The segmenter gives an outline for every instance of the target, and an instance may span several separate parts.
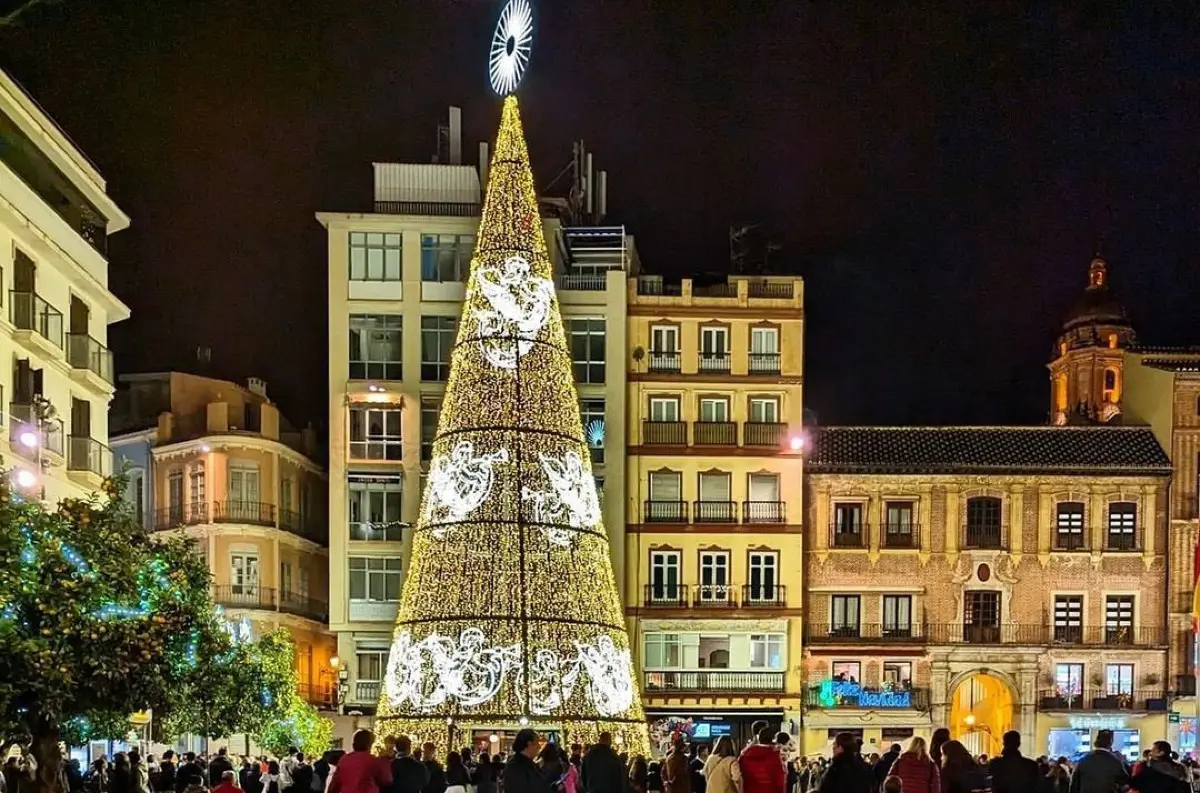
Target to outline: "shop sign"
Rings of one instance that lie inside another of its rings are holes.
[[[841,706],[867,708],[900,709],[912,707],[912,692],[905,690],[894,690],[887,687],[878,689],[866,688],[859,683],[827,680],[821,684],[819,696],[822,707],[833,708]]]
[[[1067,719],[1072,729],[1101,730],[1122,730],[1126,728],[1126,721],[1124,718],[1103,716],[1078,716]]]
[[[1169,711],[1168,716],[1168,723],[1175,724],[1179,724],[1181,721],[1181,714],[1176,711]]]

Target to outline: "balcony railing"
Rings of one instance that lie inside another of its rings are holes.
[[[964,547],[970,549],[1004,549],[1002,527],[998,525],[975,525],[969,524],[964,527]]]
[[[699,671],[647,671],[644,675],[646,692],[708,692],[713,691],[784,692],[784,672],[741,672],[701,670]]]
[[[716,501],[698,500],[693,502],[693,522],[698,523],[737,523],[737,506],[735,501]]]
[[[20,330],[34,331],[45,338],[61,350],[63,346],[63,314],[34,292],[12,290],[10,294],[10,318],[14,326]]]
[[[1076,532],[1056,531],[1053,540],[1053,551],[1088,551],[1087,537],[1087,533],[1085,529],[1083,532]]]
[[[703,445],[737,446],[737,425],[733,422],[700,421],[693,423],[693,444],[698,446]]]
[[[786,432],[786,425],[778,422],[744,422],[743,427],[743,444],[747,446],[768,447],[779,448],[783,445]]]
[[[750,353],[748,360],[748,374],[772,375],[776,375],[780,373],[781,369],[781,355],[778,353]]]
[[[1137,540],[1141,533],[1140,527],[1131,534],[1123,532],[1114,532],[1110,531],[1106,533],[1105,542],[1105,551],[1118,552],[1124,551],[1128,552],[1139,551],[1140,547]]]
[[[320,622],[328,621],[328,604],[324,601],[297,593],[287,592],[279,592],[279,611]]]
[[[378,703],[381,689],[383,683],[376,681],[371,682],[356,682],[354,689],[354,702],[374,705]]]
[[[927,710],[930,702],[929,691],[923,688],[906,687],[885,685],[881,686],[864,685],[856,682],[840,681],[829,681],[821,685],[810,687],[805,691],[804,706],[813,709],[901,710],[906,709]]]
[[[644,605],[648,607],[661,607],[684,608],[688,606],[688,586],[681,584],[667,584],[660,583],[644,585]]]
[[[654,445],[687,446],[687,423],[680,421],[643,421],[643,445]]]
[[[882,542],[882,547],[888,549],[915,549],[920,547],[919,525],[912,523],[890,524],[885,523],[883,527]]]
[[[743,505],[743,523],[786,523],[786,515],[785,502],[779,501],[745,501]]]
[[[72,333],[67,335],[68,343],[68,359],[71,366],[76,369],[89,370],[96,374],[109,384],[114,383],[113,372],[113,360],[111,351],[105,346],[86,334],[78,334]]]
[[[88,472],[105,478],[111,474],[112,466],[112,452],[108,447],[99,441],[86,436],[70,435],[68,439],[68,470],[74,471]]]
[[[703,373],[728,374],[730,371],[730,366],[731,356],[723,353],[719,354],[701,352],[699,356],[698,363],[698,372]]]
[[[793,299],[793,282],[768,282],[750,281],[748,284],[748,296],[752,298]]]
[[[213,505],[213,517],[215,523],[241,523],[270,526],[275,525],[275,505],[256,501],[216,501]]]
[[[232,585],[214,585],[213,590],[213,598],[215,605],[224,607],[275,610],[277,602],[277,589],[245,584],[234,584]]]
[[[606,287],[606,276],[602,273],[597,274],[585,273],[561,273],[555,277],[556,289],[561,290],[592,291],[604,291]]]
[[[644,523],[688,523],[688,518],[687,502],[678,501],[647,500],[644,504]]]
[[[1119,693],[1112,693],[1107,689],[1064,690],[1060,688],[1039,691],[1038,702],[1041,711],[1137,711],[1166,712],[1168,708],[1165,690],[1161,688],[1143,689],[1128,689]]]
[[[752,584],[742,586],[742,606],[746,608],[777,608],[786,606],[786,585]]]
[[[937,644],[1002,644],[1049,645],[1050,629],[1048,625],[1033,623],[979,624],[944,623],[928,625],[927,635],[930,642]]]
[[[172,505],[157,509],[155,513],[154,530],[168,530],[182,526],[202,524],[209,522],[210,516],[209,504],[205,502],[193,502]]]
[[[868,525],[859,523],[851,524],[835,523],[830,524],[830,548],[866,548],[866,539],[869,529]]]
[[[682,285],[678,283],[664,283],[662,279],[657,277],[639,277],[637,283],[637,294],[649,296],[678,296],[682,295]]]
[[[737,607],[736,588],[730,585],[711,584],[696,585],[693,597],[693,605],[699,607]]]
[[[924,626],[920,623],[878,623],[836,624],[810,622],[805,625],[805,641],[811,643],[844,643],[848,641],[870,643],[912,643],[925,641]]]
[[[323,683],[312,684],[308,683],[299,683],[296,687],[297,694],[306,702],[318,707],[331,707],[333,703],[333,688],[331,684]]]
[[[681,357],[679,352],[650,351],[648,355],[648,369],[651,372],[670,373],[677,373],[680,371]]]
[[[279,508],[278,513],[278,527],[282,530],[324,545],[327,541],[325,525],[306,513],[286,508]]]

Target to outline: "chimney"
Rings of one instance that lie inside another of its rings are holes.
[[[449,164],[454,165],[459,165],[462,161],[462,139],[461,108],[452,106],[449,109]]]
[[[596,209],[598,222],[602,221],[607,215],[607,170],[601,170],[598,175],[597,194],[597,205]]]
[[[267,384],[266,381],[256,377],[249,377],[247,381],[248,390],[252,393],[267,399],[266,388]]]
[[[585,179],[584,190],[586,198],[585,208],[587,215],[591,216],[594,210],[594,195],[595,191],[593,177],[594,172],[593,167],[593,156],[591,152],[586,153]]]

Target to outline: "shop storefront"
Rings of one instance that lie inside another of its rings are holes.
[[[914,735],[929,737],[933,729],[928,710],[928,697],[926,689],[886,684],[879,686],[864,685],[852,680],[832,679],[811,688],[806,692],[802,749],[807,756],[829,755],[834,737],[841,732],[848,732],[862,739],[864,753],[884,752],[894,743],[903,744]]]
[[[752,740],[752,729],[755,722],[764,721],[774,731],[792,732],[791,725],[784,722],[783,710],[758,710],[754,711],[720,710],[706,711],[656,710],[650,709],[648,713],[652,751],[657,755],[665,754],[669,749],[674,738],[683,737],[691,743],[711,746],[723,736],[730,736],[738,748]]]
[[[1143,749],[1148,748],[1153,741],[1165,738],[1168,734],[1167,713],[1142,713],[1081,715],[1040,713],[1038,717],[1038,741],[1039,753],[1045,752],[1048,756],[1075,758],[1092,750],[1097,732],[1101,730],[1111,730],[1114,734],[1113,749],[1132,762],[1139,758]]]

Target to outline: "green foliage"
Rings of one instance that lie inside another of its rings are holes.
[[[321,716],[316,708],[295,696],[284,716],[272,720],[261,730],[254,734],[255,743],[277,756],[284,756],[288,748],[294,746],[298,748],[307,756],[318,757],[331,746],[333,726],[331,721]]]

